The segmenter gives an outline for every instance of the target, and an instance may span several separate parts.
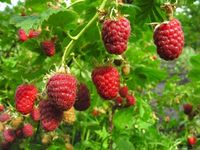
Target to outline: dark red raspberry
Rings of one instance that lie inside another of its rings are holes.
[[[123,98],[119,96],[117,97],[116,97],[115,101],[117,105],[120,105],[118,106],[122,105],[123,101]]]
[[[24,137],[23,133],[22,128],[20,128],[16,130],[15,133],[16,137],[19,138],[23,138]]]
[[[10,142],[14,141],[15,137],[15,133],[14,130],[10,129],[6,129],[5,131],[4,129],[3,135],[4,139],[8,142]]]
[[[41,102],[40,100],[39,107],[41,118],[41,120],[42,128],[47,131],[52,131],[56,129],[59,125],[63,117],[63,111],[59,110],[58,111],[54,105],[52,105],[52,103],[48,100],[42,100]]]
[[[157,52],[159,56],[165,60],[173,60],[176,58],[178,58],[181,53],[184,46],[184,34],[182,30],[181,23],[176,19],[174,19],[168,22],[165,22],[156,27],[154,33],[154,42],[157,47]]]
[[[189,145],[195,145],[197,141],[197,138],[194,136],[190,136],[192,137],[188,137],[187,141]]]
[[[4,111],[4,107],[1,103],[0,106],[0,112]]]
[[[55,52],[55,45],[53,41],[49,40],[45,41],[44,40],[41,44],[41,46],[44,52],[47,56],[54,56]]]
[[[127,106],[130,106],[135,105],[136,101],[135,97],[132,95],[127,95],[126,98]]]
[[[73,106],[75,102],[77,86],[77,82],[75,77],[69,74],[63,73],[58,73],[54,75],[49,79],[49,80],[47,84],[47,93],[49,101],[51,101],[55,106],[53,107],[56,107],[61,110],[68,110]]]
[[[0,114],[0,122],[5,122],[9,120],[10,120],[10,115],[7,113],[4,113]]]
[[[90,104],[90,95],[88,87],[84,84],[82,83],[80,83],[80,85],[78,87],[76,100],[74,106],[74,107],[76,110],[83,111],[89,108]]]
[[[18,32],[19,40],[23,42],[27,40],[28,40],[28,38],[25,31],[23,29],[19,29]]]
[[[31,118],[35,121],[39,121],[40,119],[40,112],[38,108],[33,108],[32,112],[31,113]]]
[[[0,144],[0,149],[3,150],[10,150],[10,143],[6,141],[2,141]]]
[[[18,86],[16,90],[15,97],[15,102],[17,111],[25,115],[31,112],[33,108],[35,100],[36,100],[36,97],[38,92],[37,88],[33,85],[25,84],[21,84],[23,85]]]
[[[25,124],[22,128],[22,130],[24,137],[31,137],[34,133],[34,129],[32,125],[30,124]]]
[[[38,31],[31,29],[29,32],[29,33],[28,37],[31,38],[36,38],[40,35],[40,31]]]
[[[128,90],[129,90],[127,86],[124,86],[120,88],[119,93],[121,97],[126,97],[128,94]]]
[[[105,66],[101,67],[98,67],[93,70],[92,75],[92,79],[94,84],[95,84],[97,91],[102,98],[105,99],[114,99],[117,95],[119,91],[120,85],[120,77],[118,71],[115,67],[109,66]]]
[[[102,39],[104,43],[104,45],[107,51],[112,54],[116,54],[118,55],[123,53],[127,48],[128,39],[129,39],[131,31],[131,28],[129,20],[123,17],[121,17],[116,20],[108,19],[104,21],[102,31]]]
[[[192,112],[193,108],[193,106],[192,105],[187,103],[188,104],[184,104],[183,106],[184,112],[187,116],[188,115]]]

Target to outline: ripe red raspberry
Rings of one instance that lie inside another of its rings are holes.
[[[53,41],[49,40],[45,41],[44,40],[41,44],[41,46],[44,52],[47,56],[54,56],[55,52],[55,45]]]
[[[38,31],[31,29],[29,32],[29,33],[28,37],[31,38],[36,38],[40,35],[40,31]]]
[[[41,116],[41,120],[42,128],[47,131],[52,131],[56,129],[59,125],[59,124],[63,117],[63,111],[59,110],[58,111],[54,105],[52,105],[52,103],[48,100],[41,100],[39,104],[39,108]]]
[[[157,27],[156,28],[154,34],[154,42],[157,47],[157,52],[159,56],[165,60],[173,60],[176,58],[178,58],[181,53],[184,46],[184,34],[182,30],[181,23],[176,19],[170,20],[172,21],[162,23],[162,24]]]
[[[22,128],[22,130],[24,137],[31,137],[34,133],[34,129],[32,125],[30,124],[25,124]]]
[[[88,87],[84,84],[82,83],[80,83],[80,85],[78,87],[76,100],[74,106],[74,107],[76,110],[83,111],[89,108],[90,104],[90,95]]]
[[[192,137],[188,137],[187,141],[189,145],[195,145],[197,141],[197,138],[194,136],[190,136]]]
[[[117,105],[120,105],[118,106],[122,105],[123,101],[123,98],[119,96],[117,97],[116,97],[115,101]]]
[[[39,121],[40,119],[40,113],[39,108],[33,108],[32,112],[31,113],[31,118],[35,121]]]
[[[35,100],[36,100],[36,97],[38,92],[37,88],[33,85],[25,84],[21,84],[23,85],[18,86],[16,90],[15,97],[15,102],[17,111],[25,115],[31,112],[33,108]]]
[[[132,95],[127,95],[126,98],[127,106],[130,106],[135,105],[136,101],[135,97]]]
[[[10,129],[6,129],[5,131],[4,129],[3,135],[4,139],[8,142],[10,142],[14,141],[15,137],[15,133],[14,130]]]
[[[126,97],[128,94],[128,90],[129,90],[127,86],[124,86],[120,88],[119,93],[121,97]]]
[[[105,99],[114,99],[117,95],[119,91],[120,85],[120,77],[117,69],[111,66],[101,66],[103,67],[98,67],[93,70],[92,75],[92,79],[94,84],[95,84],[97,91],[102,98]]]
[[[67,110],[71,108],[74,104],[75,102],[77,86],[77,82],[75,77],[69,74],[63,73],[58,73],[54,75],[49,79],[49,80],[47,84],[47,92],[48,98],[55,106],[56,107],[61,110]]]
[[[19,40],[23,42],[27,40],[28,40],[28,38],[25,31],[23,29],[19,29],[18,32]]]
[[[188,115],[192,112],[193,108],[193,106],[192,105],[187,103],[188,104],[184,104],[183,106],[184,112],[187,116]]]
[[[4,113],[0,114],[0,122],[5,122],[9,120],[10,120],[10,115],[7,113]]]
[[[104,45],[106,49],[109,53],[119,55],[123,53],[127,48],[128,39],[129,39],[131,31],[131,28],[129,20],[123,17],[121,17],[116,20],[108,19],[104,21],[102,31],[102,39],[104,43]]]
[[[0,112],[4,111],[4,107],[1,103],[0,106]]]

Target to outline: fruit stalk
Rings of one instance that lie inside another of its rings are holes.
[[[33,142],[36,143],[37,143],[37,135],[39,134],[40,122],[38,122],[37,125],[37,127],[36,131]]]
[[[64,51],[64,53],[62,57],[62,60],[61,65],[65,65],[65,61],[68,56],[69,55],[71,51],[73,46],[76,42],[83,34],[90,26],[98,17],[98,12],[97,12],[84,28],[77,34],[79,35],[77,35],[73,38],[71,40],[67,46],[66,47]],[[103,0],[99,8],[99,10],[102,10],[105,6],[107,0]]]
[[[115,105],[112,105],[112,107],[111,111],[109,115],[109,133],[112,134],[112,131],[114,127],[113,122],[113,117],[116,109]],[[112,135],[109,142],[109,150],[112,150],[113,140],[112,139]]]

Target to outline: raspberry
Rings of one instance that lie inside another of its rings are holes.
[[[4,129],[4,125],[1,121],[0,124],[0,134]]]
[[[27,39],[28,41],[28,38],[25,31],[23,29],[19,29],[18,32],[19,40],[22,42],[26,41]]]
[[[0,112],[4,111],[4,107],[1,103],[0,106]]]
[[[184,112],[187,116],[188,115],[192,112],[193,108],[194,107],[190,104],[184,104],[183,106]]]
[[[25,124],[22,129],[22,130],[24,137],[30,137],[34,134],[34,130],[32,125],[30,124]]]
[[[40,31],[32,30],[30,30],[29,33],[28,37],[31,38],[35,38],[39,36],[40,35]]]
[[[10,120],[10,115],[7,113],[3,113],[1,114],[0,115],[0,120],[1,122],[5,122],[9,120]]]
[[[66,143],[65,146],[67,150],[74,150],[74,148],[72,144],[68,143]]]
[[[156,28],[154,34],[154,42],[157,47],[157,52],[159,56],[165,60],[173,60],[176,58],[178,58],[181,53],[184,46],[184,34],[182,30],[181,24],[177,19],[173,19],[173,20],[166,22],[163,23],[157,27]]]
[[[0,149],[3,150],[10,150],[10,143],[6,141],[4,141],[0,143]]]
[[[74,106],[75,109],[81,111],[83,111],[89,108],[90,104],[90,95],[88,87],[84,84],[82,83],[80,83],[80,85],[78,87],[77,95],[76,100]]]
[[[15,133],[14,130],[10,129],[5,129],[7,130],[4,130],[3,134],[4,138],[7,142],[11,142],[14,141],[15,137]]]
[[[64,112],[64,121],[69,124],[73,124],[75,122],[76,118],[75,110],[73,106],[72,108],[67,111]]]
[[[124,86],[120,88],[119,93],[121,97],[126,97],[127,94],[128,96],[128,90],[129,90],[127,86]]]
[[[117,69],[111,66],[102,66],[104,67],[99,67],[94,69],[92,73],[92,79],[94,84],[95,84],[97,91],[102,98],[105,99],[114,99],[117,95],[119,91],[120,83],[120,77],[118,72]]]
[[[52,105],[52,103],[48,100],[42,100],[41,102],[40,100],[39,107],[41,118],[41,120],[42,128],[47,131],[52,131],[56,129],[59,125],[60,121],[61,121],[63,116],[63,112],[59,110],[58,111],[54,105]]]
[[[123,65],[121,69],[122,69],[122,74],[126,76],[130,74],[131,68],[129,64],[127,63]]]
[[[40,112],[38,108],[33,108],[32,112],[31,113],[31,118],[35,121],[39,121],[40,119]]]
[[[38,91],[36,87],[33,85],[23,84],[19,86],[18,86],[16,90],[15,96],[15,100],[16,106],[17,111],[25,115],[31,112],[33,108],[35,100],[36,100],[36,98]]]
[[[192,137],[188,137],[187,141],[189,145],[195,145],[197,141],[197,138],[194,136],[190,136]]]
[[[123,101],[123,98],[119,96],[117,97],[116,97],[115,101],[117,105],[122,105]]]
[[[135,105],[136,101],[135,97],[131,95],[128,95],[126,96],[127,106],[130,106]]]
[[[44,144],[49,144],[51,140],[51,136],[50,135],[46,135],[46,134],[42,137],[42,141],[40,141]]]
[[[104,21],[102,31],[102,39],[104,43],[104,45],[106,49],[109,53],[119,55],[123,53],[127,48],[128,39],[129,39],[131,31],[131,28],[129,20],[123,17],[121,17],[116,20],[108,19]]]
[[[100,114],[99,110],[95,108],[94,108],[92,112],[92,115],[95,117],[99,116]]]
[[[49,40],[45,41],[44,40],[41,44],[41,46],[44,52],[47,56],[54,56],[55,52],[55,45],[53,41]]]
[[[70,75],[71,74],[62,73],[58,73],[54,75],[53,75],[49,80],[47,84],[47,94],[49,99],[55,106],[56,107],[61,110],[67,110],[71,108],[74,104],[75,102],[77,86],[77,82],[74,76]]]
[[[20,128],[16,130],[15,133],[17,138],[23,138],[24,136],[22,129],[23,128]]]
[[[22,117],[19,117],[15,118],[11,120],[11,124],[14,129],[16,129],[20,126],[23,121],[23,118]]]

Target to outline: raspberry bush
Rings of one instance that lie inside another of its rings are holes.
[[[73,0],[69,1],[59,0],[48,0],[40,1],[28,0],[24,2],[19,2],[16,6],[0,11],[0,104],[0,149],[54,150],[58,149],[77,150],[93,149],[98,150],[132,150],[136,149],[140,150],[199,149],[200,127],[199,121],[200,107],[200,79],[199,30],[200,26],[199,19],[199,0],[172,1],[156,0],[152,1],[132,0]],[[7,0],[6,3],[12,3]]]

